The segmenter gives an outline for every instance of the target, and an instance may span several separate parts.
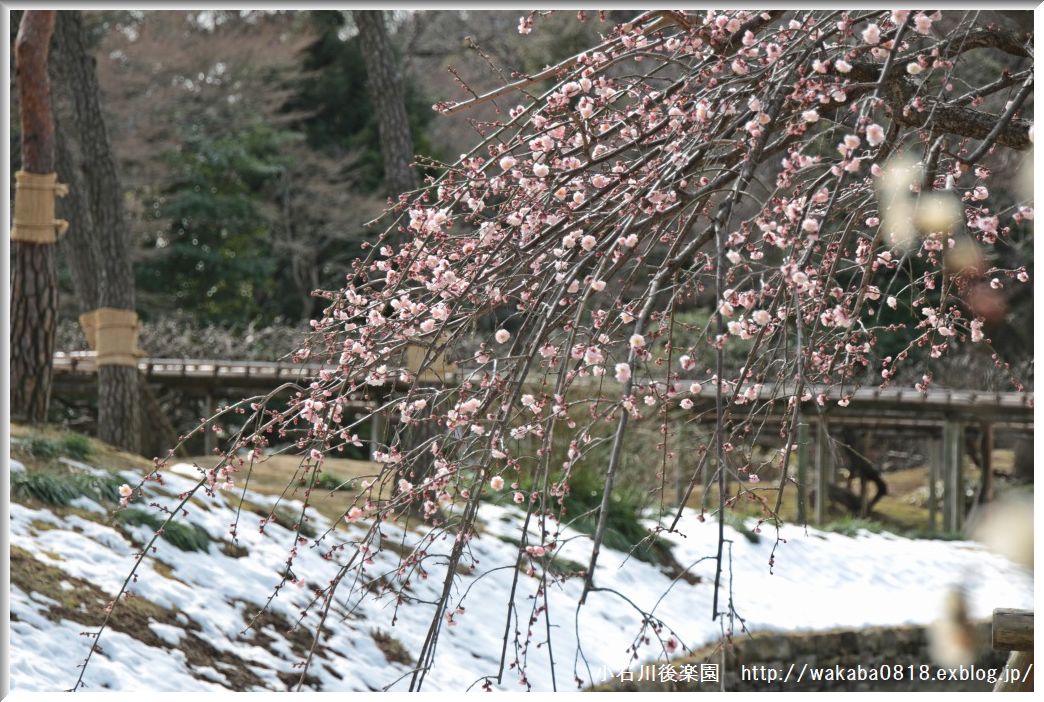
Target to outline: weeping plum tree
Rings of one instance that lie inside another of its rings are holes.
[[[624,597],[597,566],[628,429],[642,418],[659,419],[663,437],[685,422],[712,419],[713,440],[686,452],[687,492],[707,477],[719,483],[718,502],[707,510],[720,524],[730,503],[745,495],[761,503],[766,523],[777,526],[800,414],[847,403],[855,387],[914,377],[923,391],[932,378],[916,366],[965,344],[989,345],[978,306],[967,292],[986,280],[989,291],[1028,282],[1026,269],[992,266],[992,249],[1005,244],[1033,214],[1029,200],[992,204],[990,160],[1031,149],[1032,37],[987,24],[977,12],[842,11],[647,12],[609,32],[600,44],[541,73],[436,109],[450,115],[483,103],[518,103],[485,129],[485,138],[411,198],[386,211],[383,238],[347,271],[344,288],[322,293],[328,305],[295,356],[329,367],[286,402],[268,394],[224,408],[218,418],[231,427],[222,462],[202,476],[195,490],[210,491],[246,478],[272,446],[289,442],[313,486],[326,459],[353,442],[370,415],[383,414],[396,429],[375,454],[380,470],[344,503],[344,520],[363,524],[363,530],[332,530],[294,545],[319,549],[339,564],[334,578],[320,577],[307,622],[319,632],[335,597],[363,596],[374,576],[365,565],[385,547],[380,527],[427,515],[384,591],[404,603],[437,542],[446,539],[437,598],[414,605],[431,608],[430,626],[410,677],[410,689],[422,688],[443,628],[462,613],[461,565],[473,564],[469,545],[483,498],[499,494],[515,505],[518,551],[510,589],[504,591],[500,669],[476,673],[487,686],[514,675],[526,684],[526,650],[554,626],[567,629],[592,597]],[[603,487],[575,612],[550,613],[541,605],[550,582],[542,560],[562,548],[563,506],[577,465],[597,453]],[[686,644],[669,624],[642,610],[638,635],[664,656]],[[417,377],[436,357],[464,349],[468,352],[454,383],[420,383]],[[649,535],[690,530],[703,515],[667,506]],[[706,616],[731,620],[732,598],[721,596],[724,534],[719,530],[714,604]],[[439,429],[419,445],[402,441],[417,420]],[[901,352],[884,356],[876,350],[882,335],[905,335]],[[711,311],[700,328],[684,322],[678,310],[701,306]],[[755,461],[753,444],[774,435],[783,448]],[[435,470],[411,481],[411,470],[428,454]],[[420,369],[405,362],[408,344],[425,350]],[[529,34],[541,16],[522,17],[518,31]],[[783,476],[774,486],[758,485],[759,474]],[[577,685],[591,681],[572,663]],[[377,407],[358,416],[360,401]]]

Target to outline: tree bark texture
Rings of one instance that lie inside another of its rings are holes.
[[[922,110],[914,109],[910,101],[918,94],[917,84],[898,70],[893,70],[886,79],[882,96],[891,106],[896,120],[905,126],[923,128],[929,127],[937,133],[947,133],[981,140],[988,138],[1001,116],[978,111],[964,106],[950,105],[933,98],[926,98]],[[1017,150],[1028,150],[1031,145],[1029,130],[1031,124],[1028,120],[1017,118],[1009,121],[995,137],[995,143]],[[859,61],[854,63],[848,77],[862,86],[849,91],[849,99],[871,91],[880,79],[882,69],[881,65]],[[962,52],[981,46],[1001,49],[1017,55],[1024,55],[1010,47],[1008,43],[994,37],[990,39],[985,38],[979,43],[971,41],[961,43]]]
[[[367,82],[370,98],[378,118],[380,142],[387,191],[394,196],[417,187],[418,179],[411,165],[414,155],[414,148],[405,103],[404,91],[401,76],[393,47],[385,25],[383,12],[379,10],[352,10],[352,17],[358,29],[367,75]]]
[[[12,241],[11,316],[11,418],[36,424],[46,422],[52,380],[58,294],[54,244]],[[54,171],[54,126],[52,121],[48,75],[48,51],[55,23],[55,11],[28,11],[23,13],[15,43],[16,81],[20,105],[22,169],[30,173],[47,174]]]
[[[178,444],[178,433],[165,412],[156,393],[144,379],[140,379],[139,384],[141,395],[142,414],[139,452],[146,456],[166,457],[169,451]],[[188,455],[186,449],[182,447],[174,454],[183,457]]]
[[[78,315],[98,307],[100,274],[94,237],[95,230],[86,201],[87,187],[83,165],[83,158],[74,132],[78,127],[75,114],[75,105],[70,89],[71,80],[67,76],[69,69],[64,54],[68,52],[61,39],[57,37],[50,67],[55,134],[55,155],[58,171],[69,188],[67,195],[57,202],[56,215],[74,224],[59,241],[58,250],[69,270],[75,295]]]
[[[130,250],[129,230],[124,219],[122,193],[100,103],[100,92],[94,58],[89,51],[82,15],[80,11],[58,11],[55,26],[55,57],[53,74],[61,104],[59,111],[62,127],[58,157],[72,168],[71,187],[77,195],[65,203],[65,217],[78,232],[63,248],[68,257],[82,312],[103,307],[135,310],[135,283]],[[141,401],[138,369],[132,366],[103,365],[98,368],[98,430],[100,439],[127,450],[137,451],[140,443]]]

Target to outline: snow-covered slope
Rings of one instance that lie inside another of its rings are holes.
[[[204,528],[212,540],[208,552],[180,551],[163,540],[132,586],[137,606],[120,605],[114,618],[124,623],[106,632],[84,678],[91,689],[149,690],[284,689],[301,674],[297,665],[310,648],[315,616],[306,618],[307,629],[286,633],[317,586],[326,584],[338,568],[308,544],[300,545],[293,569],[304,585],[283,587],[254,631],[243,631],[279,581],[296,535],[272,522],[260,533],[256,513],[244,511],[238,532],[239,549],[230,548],[229,526],[234,520],[238,491],[190,502],[188,521]],[[1031,575],[972,543],[917,540],[865,533],[853,538],[789,526],[777,547],[774,530],[755,542],[729,527],[730,585],[735,608],[750,630],[794,630],[930,622],[937,613],[943,589],[956,582],[966,585],[975,617],[987,617],[994,606],[1032,607]],[[71,687],[90,642],[80,632],[93,629],[87,608],[75,600],[90,591],[94,614],[118,590],[132,564],[132,555],[152,532],[144,526],[112,528],[102,507],[81,497],[77,515],[11,504],[12,567],[22,575],[13,579],[10,669],[13,691],[58,690]],[[721,624],[710,619],[716,526],[685,515],[673,554],[691,576],[675,579],[655,566],[603,548],[595,583],[616,592],[593,592],[576,613],[583,582],[578,576],[548,585],[551,647],[543,612],[533,627],[533,642],[524,653],[526,679],[534,689],[552,689],[550,647],[558,690],[576,689],[576,678],[597,683],[604,668],[615,671],[631,662],[629,649],[642,629],[641,610],[652,613],[690,649],[719,637]],[[477,567],[458,576],[452,602],[462,607],[442,629],[434,665],[424,684],[425,690],[462,690],[498,672],[517,545],[519,516],[512,506],[485,505],[480,509],[481,533],[468,544]],[[420,651],[431,621],[432,606],[421,603],[401,604],[364,590],[334,605],[305,686],[326,691],[408,688],[411,657]],[[410,594],[421,600],[433,600],[443,584],[445,559],[426,559],[427,579],[414,579]],[[515,600],[524,635],[541,578],[523,573]],[[560,537],[562,559],[586,563],[590,539],[565,529]],[[166,472],[164,494],[171,496],[194,485],[189,465]],[[378,554],[367,572],[376,575],[395,570],[399,556],[390,552]],[[652,660],[664,654],[663,645],[651,634],[651,643],[638,648],[639,659]],[[365,526],[341,524],[335,533],[340,540],[360,537]],[[501,689],[521,690],[518,671],[506,670]],[[249,502],[268,507],[274,498],[248,492]],[[448,553],[452,545],[448,538],[428,551]],[[48,596],[42,584],[47,578],[59,581]],[[508,648],[508,662],[517,655],[513,639]],[[775,562],[770,575],[769,560],[775,546]],[[316,515],[319,533],[328,526]]]

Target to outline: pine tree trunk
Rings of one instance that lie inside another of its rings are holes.
[[[58,294],[54,244],[12,241],[11,316],[11,413],[13,419],[39,423],[46,422],[52,380]],[[54,128],[51,113],[48,73],[48,53],[55,22],[55,11],[28,11],[23,13],[15,43],[16,79],[21,114],[22,168],[29,173],[46,174],[54,172]]]
[[[98,368],[99,382],[98,386],[99,428],[99,436],[103,441],[132,452],[139,452],[141,435],[139,372],[136,367],[116,365],[103,365]]]
[[[68,160],[74,175],[71,185],[77,194],[63,209],[77,234],[68,241],[65,247],[82,311],[104,307],[135,310],[135,283],[131,259],[129,231],[124,218],[121,189],[100,105],[100,91],[93,57],[89,51],[82,15],[79,11],[59,11],[55,26],[55,58],[53,76],[61,104],[59,113],[63,128],[59,156],[64,161]],[[135,366],[101,365],[98,371],[98,431],[100,439],[130,451],[139,450],[141,396],[138,370]]]
[[[405,105],[403,85],[394,50],[385,26],[383,12],[378,10],[352,10],[352,16],[358,30],[367,72],[367,81],[369,96],[377,114],[386,189],[394,196],[415,188],[418,181],[415,173],[411,167],[414,155],[412,136]]]
[[[164,412],[159,398],[143,377],[139,382],[142,409],[141,430],[139,450],[143,455],[164,458],[178,443],[178,433],[170,420]],[[183,457],[188,455],[184,447],[180,447],[174,455]]]
[[[82,314],[98,307],[100,274],[94,237],[95,230],[86,201],[88,190],[77,138],[76,104],[69,87],[74,81],[65,75],[70,69],[66,54],[67,46],[61,35],[57,33],[50,69],[55,136],[55,153],[58,172],[69,188],[68,194],[57,202],[57,216],[74,224],[58,242],[58,251],[70,273],[78,313]],[[63,19],[57,24],[65,24]]]

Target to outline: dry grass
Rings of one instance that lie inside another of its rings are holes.
[[[117,449],[103,442],[91,437],[84,437],[89,447],[88,454],[83,461],[95,467],[111,471],[115,471],[128,469],[140,471],[151,467],[152,462],[142,456]],[[59,443],[71,433],[62,429],[49,426],[29,426],[12,423],[10,427],[10,434],[13,444],[17,441],[27,441],[32,438],[40,438]]]
[[[142,597],[123,598],[109,621],[109,627],[155,648],[170,649],[171,645],[155,633],[149,625],[153,621],[185,630],[185,637],[178,647],[184,654],[190,667],[209,666],[216,662],[228,664],[224,671],[230,690],[247,690],[266,687],[263,681],[252,671],[247,661],[230,652],[217,650],[197,633],[202,629],[197,622],[191,621],[185,626],[179,619],[175,610],[165,608]],[[37,592],[51,601],[42,615],[53,622],[76,621],[92,629],[100,625],[105,616],[105,608],[112,599],[92,583],[68,574],[54,566],[33,557],[28,551],[13,545],[10,552],[11,564],[11,584],[28,593]]]
[[[323,462],[324,487],[313,489],[309,498],[310,504],[321,514],[332,521],[338,520],[351,505],[360,488],[361,481],[373,479],[378,473],[378,465],[369,461],[329,458]],[[247,484],[248,489],[266,495],[304,501],[307,486],[311,479],[310,472],[306,483],[301,465],[301,457],[292,455],[274,455],[253,466],[248,479],[245,470],[236,475],[237,488]],[[216,466],[219,458],[200,456],[179,461],[207,468]],[[347,483],[335,490],[330,487]],[[381,498],[388,487],[383,486]]]

